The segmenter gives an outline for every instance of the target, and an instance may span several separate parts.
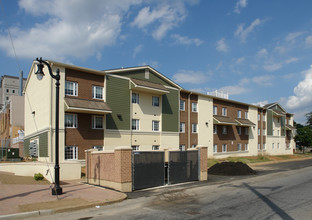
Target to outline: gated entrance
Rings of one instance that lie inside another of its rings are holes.
[[[160,151],[150,152],[134,151],[132,154],[132,168],[133,190],[135,190],[160,186],[167,184],[174,184],[179,183],[199,180],[199,151],[169,151],[169,159],[168,163],[165,163],[165,152]]]
[[[132,177],[133,179],[132,184],[133,190],[143,189],[144,188],[149,188],[164,185],[165,183],[165,153],[161,151],[151,152],[134,151],[132,154]]]
[[[169,153],[168,174],[168,184],[173,184],[192,181],[198,181],[199,179],[199,159],[198,161],[199,155],[197,150],[195,151],[170,151]]]

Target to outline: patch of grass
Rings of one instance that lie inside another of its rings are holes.
[[[208,159],[208,168],[213,166],[214,165],[221,162],[219,161],[221,160],[215,159]]]

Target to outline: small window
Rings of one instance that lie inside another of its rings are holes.
[[[131,146],[132,150],[139,150],[139,145],[133,145]]]
[[[227,134],[227,126],[222,126],[222,134]]]
[[[245,127],[245,135],[249,135],[249,128],[247,127]]]
[[[258,121],[260,121],[260,113],[258,113]]]
[[[7,102],[9,99],[9,97],[6,97]]]
[[[280,147],[280,143],[277,143],[277,149],[281,148]]]
[[[241,127],[237,127],[237,131],[240,136],[242,133],[241,129],[242,131],[242,128]]]
[[[245,115],[245,119],[248,119],[248,112],[246,110]]]
[[[99,151],[103,151],[103,146],[93,146],[93,149],[95,149]]]
[[[197,112],[197,103],[192,103],[192,112]]]
[[[222,144],[222,152],[227,152],[227,145],[226,144]]]
[[[137,119],[132,119],[132,130],[139,130],[139,120]]]
[[[213,115],[217,115],[217,106],[213,106]]]
[[[65,128],[77,128],[77,116],[76,114],[72,114],[66,113],[65,116]]]
[[[105,128],[103,126],[103,116],[92,116],[92,129],[101,129]]]
[[[132,103],[140,104],[139,103],[139,94],[137,93],[132,93]]]
[[[157,96],[153,96],[152,99],[152,106],[157,106],[158,108],[159,104],[159,97]]]
[[[198,146],[195,144],[190,147],[192,148],[196,148]]]
[[[249,149],[248,144],[245,144],[245,151],[248,151]]]
[[[153,145],[152,148],[152,150],[159,150],[159,147],[161,146],[157,145]]]
[[[213,152],[216,153],[217,151],[217,149],[218,145],[216,144],[214,144],[213,147]]]
[[[9,93],[9,89],[6,89],[6,93]]]
[[[65,146],[65,160],[77,160],[78,158],[78,147],[76,146]]]
[[[185,101],[184,100],[180,100],[180,111],[185,111]]]
[[[12,91],[13,95],[15,92],[14,88]]]
[[[93,99],[103,99],[103,87],[97,86],[93,86]]]
[[[185,151],[185,145],[181,144],[180,146],[179,144],[179,150],[181,151]]]
[[[241,118],[241,110],[238,110],[237,113],[237,118]]]
[[[192,125],[192,133],[197,133],[198,132],[197,125],[198,124],[194,123]]]
[[[260,127],[258,130],[258,136],[260,136]]]
[[[222,108],[222,116],[227,116],[227,108],[223,107],[225,108]]]
[[[76,96],[78,96],[78,83],[75,82],[65,81],[65,95]]]
[[[185,133],[185,123],[184,122],[180,122],[180,133]]]
[[[260,150],[260,144],[258,144],[258,150]]]
[[[217,134],[217,125],[213,125],[213,134]]]
[[[272,149],[274,149],[274,143],[272,143]]]
[[[153,119],[152,124],[152,131],[159,131],[159,121],[154,121]]]
[[[241,144],[238,144],[237,147],[237,151],[241,151]]]

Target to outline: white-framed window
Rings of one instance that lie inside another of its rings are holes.
[[[139,130],[139,119],[132,119],[132,130]]]
[[[242,133],[242,128],[241,127],[237,127],[237,131],[240,136]]]
[[[274,149],[274,143],[272,143],[272,149]]]
[[[263,144],[263,149],[266,149],[266,144]]]
[[[184,100],[180,100],[180,111],[185,111],[185,101]]]
[[[260,144],[258,144],[258,150],[260,150]]]
[[[260,113],[259,112],[257,117],[259,122],[260,120]]]
[[[241,145],[240,142],[237,146],[237,151],[241,151]]]
[[[237,113],[237,118],[241,118],[241,110],[238,110]]]
[[[192,126],[192,133],[197,133],[198,132],[197,123],[193,123]]]
[[[179,150],[181,151],[185,151],[185,145],[181,144],[179,146]]]
[[[217,115],[217,106],[213,106],[213,115]]]
[[[223,107],[222,110],[222,116],[227,116],[227,108]]]
[[[94,115],[92,117],[92,129],[102,129],[104,128],[103,117],[104,116]]]
[[[280,147],[280,143],[277,143],[277,149],[281,148]]]
[[[139,103],[139,94],[137,93],[132,93],[132,103],[140,104]]]
[[[180,133],[185,133],[185,123],[184,122],[180,122]]]
[[[65,113],[65,128],[75,128],[79,127],[76,125],[78,124],[77,121],[78,123],[77,118],[77,114]]]
[[[245,119],[248,119],[248,112],[246,110],[245,115]]]
[[[78,84],[77,82],[65,81],[65,95],[76,96],[78,96]]]
[[[266,121],[265,114],[264,112],[263,115],[263,121]]]
[[[217,125],[213,125],[213,134],[217,134]]]
[[[139,150],[139,145],[133,145],[131,146],[132,150]]]
[[[266,129],[263,129],[263,136],[267,135],[266,134]]]
[[[93,99],[103,99],[103,87],[99,86],[93,86],[93,91],[92,93]]]
[[[152,123],[152,131],[159,131],[159,121],[153,120]]]
[[[190,147],[192,148],[196,148],[198,146],[195,144]]]
[[[260,136],[260,127],[258,130],[258,136]]]
[[[197,103],[193,102],[192,105],[192,112],[197,112],[198,111],[197,108]]]
[[[157,96],[153,96],[152,99],[152,106],[156,106],[159,107],[159,97]]]
[[[245,135],[249,135],[249,128],[247,127],[245,127]]]
[[[159,150],[160,146],[158,145],[153,145],[152,148],[152,150]]]
[[[215,144],[213,146],[213,151],[215,154],[218,150],[218,148],[217,150],[218,146],[219,145]]]
[[[9,89],[6,89],[6,93],[9,93]]]
[[[15,92],[14,88],[12,91],[13,95]]]
[[[227,144],[222,144],[222,152],[227,152]]]
[[[249,148],[248,144],[245,144],[245,151],[248,151],[249,149]]]
[[[222,134],[227,134],[227,126],[222,126]]]
[[[77,160],[78,158],[78,146],[65,146],[65,160]]]

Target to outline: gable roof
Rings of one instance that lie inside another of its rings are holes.
[[[282,114],[286,114],[287,112],[279,103],[275,102],[276,103],[271,103],[263,106],[263,108],[268,109],[270,109],[276,112],[277,113]],[[280,111],[277,109],[273,109],[274,106],[278,106],[282,111]]]

